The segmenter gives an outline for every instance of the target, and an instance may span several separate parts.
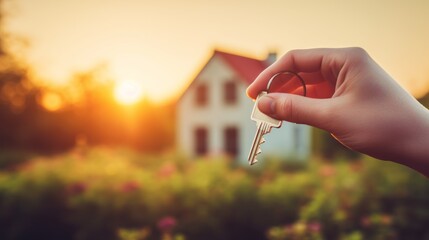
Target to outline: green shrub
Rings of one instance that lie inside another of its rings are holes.
[[[0,172],[0,239],[173,239],[318,239],[429,239],[429,231],[425,225],[429,220],[429,181],[416,173],[397,165],[370,159],[355,160],[351,162],[326,163],[315,158],[310,160],[308,165],[293,169],[273,161],[250,168],[237,166],[230,161],[220,158],[205,158],[190,160],[176,154],[144,155],[124,149],[110,149],[96,148],[85,151],[77,151],[58,156],[34,158],[14,169]]]

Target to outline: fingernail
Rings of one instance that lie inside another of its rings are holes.
[[[259,110],[267,114],[274,114],[275,112],[275,103],[274,99],[268,96],[264,96],[258,100],[258,106]]]

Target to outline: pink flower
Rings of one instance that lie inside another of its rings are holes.
[[[349,167],[350,167],[350,169],[354,172],[358,172],[362,171],[363,167],[363,164],[360,162],[354,162],[356,163],[351,163]]]
[[[77,182],[70,184],[68,187],[68,189],[72,196],[73,195],[78,195],[84,193],[87,189],[87,184],[83,182]]]
[[[134,181],[130,181],[123,183],[121,187],[121,190],[126,193],[131,192],[133,192],[139,189],[140,188],[140,184],[138,182]]]
[[[367,227],[369,227],[371,224],[371,219],[367,216],[366,217],[362,217],[361,220],[361,222],[362,226]]]
[[[175,227],[177,223],[175,218],[171,216],[167,216],[165,217],[164,217],[159,220],[157,225],[161,232],[171,232],[174,227]]]
[[[162,178],[167,178],[169,177],[176,172],[176,166],[174,164],[170,163],[167,163],[163,165],[158,172],[158,175]]]
[[[321,224],[318,222],[311,222],[309,223],[308,224],[308,229],[312,232],[316,233],[320,232],[321,228]]]
[[[331,176],[335,174],[335,168],[333,166],[329,165],[325,165],[324,167],[323,165],[319,171],[319,174],[325,177],[327,177]]]

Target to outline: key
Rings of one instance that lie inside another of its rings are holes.
[[[251,120],[255,121],[257,128],[255,136],[253,141],[248,158],[248,162],[251,166],[259,161],[256,158],[256,156],[261,153],[260,145],[265,142],[263,136],[271,131],[272,127],[276,127],[277,128],[281,127],[282,121],[273,118],[261,112],[257,106],[259,99],[268,93],[266,91],[262,91],[258,96],[255,102],[252,112],[251,116]]]

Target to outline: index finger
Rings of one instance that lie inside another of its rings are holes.
[[[324,48],[320,48],[318,49],[294,50],[288,52],[280,59],[260,73],[258,77],[254,81],[247,89],[247,95],[252,98],[256,98],[259,93],[265,89],[270,78],[280,71],[292,71],[296,73],[319,73],[314,76],[323,76],[324,80],[328,80],[336,81],[336,75],[344,64],[345,58],[341,50],[328,49]],[[316,79],[305,79],[307,83],[311,83]]]

